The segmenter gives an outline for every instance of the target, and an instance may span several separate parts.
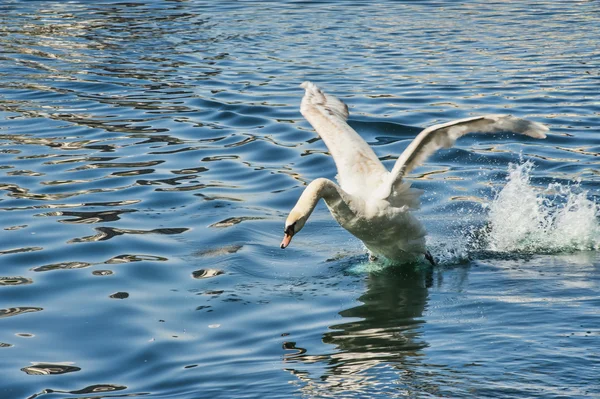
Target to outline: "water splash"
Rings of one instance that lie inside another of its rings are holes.
[[[578,182],[571,184],[552,183],[545,188],[536,187],[530,182],[535,165],[531,161],[527,161],[517,164],[509,164],[506,184],[500,188],[490,202],[480,207],[466,207],[459,210],[449,224],[436,225],[429,229],[428,246],[438,265],[444,267],[451,267],[468,263],[474,258],[480,259],[497,258],[505,259],[526,257],[537,254],[554,254],[581,251],[600,250],[600,205],[592,200],[588,191],[584,190]],[[340,254],[339,258],[330,260],[340,260],[344,270],[352,274],[378,273],[398,264],[382,259],[371,262],[366,254],[367,249],[362,246],[351,253]],[[415,259],[414,263],[402,264],[404,268],[413,267],[417,270],[429,267],[429,262],[424,259]]]
[[[533,187],[530,182],[534,164],[529,161],[519,164],[509,164],[507,184],[499,191],[489,205],[488,221],[482,236],[484,244],[484,249],[496,252],[511,253],[552,253],[599,249],[600,229],[598,218],[600,211],[598,204],[588,198],[588,192],[582,189],[579,184],[567,185],[556,183],[550,184],[546,189],[540,190]]]

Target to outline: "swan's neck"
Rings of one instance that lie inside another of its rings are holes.
[[[352,196],[341,189],[338,185],[327,179],[323,178],[319,178],[311,182],[306,188],[300,197],[292,212],[308,218],[316,206],[319,200],[323,198],[331,212],[338,222],[343,225],[343,219],[350,217],[354,217],[355,213],[352,209],[351,205],[353,201]]]

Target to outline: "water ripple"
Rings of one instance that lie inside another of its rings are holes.
[[[80,371],[81,368],[69,365],[55,364],[41,363],[30,366],[23,368],[20,370],[30,375],[54,375]]]
[[[170,235],[183,233],[189,230],[188,228],[167,228],[147,230],[126,229],[107,227],[98,227],[94,229],[98,232],[96,235],[72,239],[67,242],[70,243],[76,243],[100,241],[104,241],[126,234],[138,235],[145,234],[157,234]]]
[[[126,210],[117,210],[94,212],[81,212],[61,211],[57,211],[34,215],[35,216],[69,216],[74,218],[58,220],[60,223],[75,224],[88,224],[108,222],[112,222],[120,220],[120,214],[126,213],[137,212],[133,209],[128,209]]]
[[[0,318],[3,318],[10,317],[26,313],[33,312],[38,312],[42,310],[43,310],[43,308],[37,307],[12,307],[14,308],[0,309]]]
[[[203,279],[215,277],[224,273],[223,271],[214,269],[199,269],[201,270],[194,271],[192,274],[193,278],[198,279]]]
[[[0,255],[9,255],[13,254],[31,252],[43,250],[43,248],[41,247],[27,247],[23,248],[18,248],[0,251]]]
[[[32,279],[20,276],[15,276],[17,277],[0,277],[0,286],[8,286],[21,285],[32,284],[33,280]]]
[[[93,264],[86,262],[63,262],[59,263],[44,265],[30,269],[35,272],[41,272],[59,270],[78,269],[90,267]]]
[[[104,262],[106,264],[117,264],[134,262],[147,261],[159,261],[161,262],[168,261],[168,259],[164,257],[149,255],[139,255],[127,254],[123,254],[114,257]]]
[[[568,197],[544,188],[559,184],[564,193],[586,193],[576,204],[598,203],[600,138],[597,127],[600,98],[597,90],[600,25],[596,2],[468,2],[360,1],[202,2],[139,0],[132,2],[34,2],[7,0],[0,3],[0,171],[2,331],[0,347],[7,355],[1,366],[0,397],[122,397],[144,395],[167,397],[473,397],[592,398],[600,395],[597,385],[598,343],[598,257],[595,251],[576,251],[577,247],[592,248],[596,214],[566,212],[559,223],[544,229],[530,221],[514,195],[504,202],[493,199],[507,184],[508,163],[535,162],[527,186],[515,191],[536,198],[537,210],[555,212]],[[299,112],[302,80],[313,80],[349,104],[351,124],[389,168],[422,127],[486,113],[509,113],[549,124],[552,132],[543,142],[510,135],[475,135],[462,138],[453,149],[439,151],[407,178],[425,192],[419,216],[427,226],[432,254],[448,261],[433,270],[396,269],[366,261],[363,245],[338,227],[322,204],[286,252],[278,248],[283,221],[304,187],[316,177],[335,178],[335,166],[328,150]],[[51,379],[26,375],[65,373]],[[550,240],[557,251],[543,254]],[[504,250],[491,252],[485,241]],[[520,245],[529,246],[526,254],[516,252]],[[505,224],[517,213],[519,222]]]
[[[244,221],[253,220],[260,220],[265,218],[259,217],[241,216],[243,217],[231,217],[215,223],[212,224],[208,227],[221,228],[230,227],[240,223]]]

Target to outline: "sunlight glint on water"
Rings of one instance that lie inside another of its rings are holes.
[[[310,398],[599,398],[600,330],[600,252],[574,250],[593,246],[598,235],[595,205],[584,198],[599,199],[598,70],[600,19],[596,2],[522,1],[498,2],[408,1],[346,2],[324,1],[39,1],[3,0],[0,9],[0,399],[24,399],[144,397],[149,399]],[[418,217],[428,227],[428,247],[440,266],[421,263],[396,267],[370,262],[362,243],[339,226],[322,203],[288,250],[278,249],[285,217],[309,180],[336,176],[335,162],[299,111],[303,80],[313,81],[348,103],[350,123],[389,167],[423,127],[478,115],[508,113],[547,124],[552,131],[544,141],[506,135],[470,135],[431,157],[409,177],[425,193]],[[510,180],[504,179],[509,162],[519,163],[519,153],[537,163],[535,172],[517,165]],[[560,177],[563,184],[580,178],[580,186],[543,188]],[[489,187],[506,187],[496,200]]]

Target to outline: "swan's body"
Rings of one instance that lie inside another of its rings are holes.
[[[409,261],[424,255],[433,263],[426,247],[426,230],[410,211],[419,208],[421,191],[410,187],[410,183],[404,181],[402,177],[438,149],[451,147],[457,138],[471,132],[489,133],[506,132],[520,133],[536,138],[544,138],[547,128],[541,124],[505,115],[490,115],[464,119],[433,126],[422,131],[399,157],[391,172],[386,169],[369,145],[347,124],[348,108],[342,101],[323,92],[311,82],[306,82],[301,85],[306,91],[301,106],[301,112],[323,140],[332,155],[338,171],[337,178],[339,185],[327,179],[321,178],[315,180],[308,185],[286,220],[285,235],[280,247],[287,248],[293,235],[300,231],[319,200],[323,198],[333,216],[339,224],[363,242],[372,255],[379,255],[396,262]]]

